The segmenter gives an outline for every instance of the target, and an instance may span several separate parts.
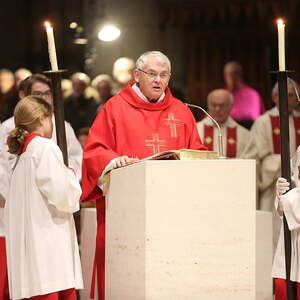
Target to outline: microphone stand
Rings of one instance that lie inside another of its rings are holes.
[[[218,158],[221,159],[226,159],[226,156],[224,156],[223,147],[223,139],[221,129],[217,121],[205,110],[201,107],[193,104],[185,103],[183,103],[187,106],[200,109],[201,111],[205,113],[205,115],[209,117],[211,120],[216,126],[218,130]]]

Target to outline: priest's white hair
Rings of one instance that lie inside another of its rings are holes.
[[[136,68],[139,69],[143,70],[144,67],[147,63],[148,58],[151,57],[155,57],[160,63],[167,64],[170,72],[171,70],[171,63],[169,59],[166,55],[159,51],[149,51],[144,53],[137,59],[136,64]]]
[[[289,76],[287,79],[287,83],[288,85],[292,85],[294,88],[296,92],[297,95],[299,92],[299,87],[297,83],[292,79]],[[278,93],[278,83],[277,81],[273,87],[272,92],[272,96],[277,95]]]

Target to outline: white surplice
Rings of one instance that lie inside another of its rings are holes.
[[[275,198],[275,208],[281,216],[283,211],[286,217],[289,229],[291,230],[291,242],[292,246],[291,263],[291,272],[290,279],[291,281],[300,282],[300,182],[299,177],[300,155],[300,148],[299,146],[291,161],[291,165],[292,179],[296,187],[287,192],[285,195]],[[281,229],[273,263],[272,276],[274,278],[286,278],[285,265],[284,235],[283,230],[283,225],[281,225]]]
[[[246,147],[248,144],[250,136],[250,131],[240,125],[230,117],[228,117],[226,121],[222,124],[220,124],[221,131],[223,138],[223,147],[224,155],[226,155],[227,149],[227,128],[230,127],[236,127],[237,129],[237,137],[236,158],[244,158],[246,155],[245,151]],[[207,117],[204,118],[204,119],[199,122],[197,122],[197,129],[200,137],[203,142],[204,142],[204,125],[210,126],[214,126],[213,148],[214,151],[218,151],[218,131],[217,129],[211,120]]]
[[[83,288],[80,260],[73,216],[73,212],[79,211],[79,199],[81,195],[81,188],[73,172],[64,165],[61,151],[53,141],[37,136],[29,143],[25,152],[21,154],[11,177],[10,187],[5,207],[5,228],[10,295],[12,299],[21,299],[71,288]]]
[[[275,195],[275,184],[277,179],[280,175],[280,154],[274,154],[272,126],[270,116],[279,116],[279,111],[277,107],[275,107],[267,111],[255,121],[251,129],[251,133],[255,140],[257,151],[257,158],[260,167],[259,171],[258,184],[260,192],[260,201],[259,209],[263,210],[272,211],[273,209],[273,203]],[[295,137],[295,129],[293,116],[300,116],[300,113],[294,110],[292,114],[289,117],[290,145],[290,154],[293,155],[297,149]]]
[[[6,172],[0,175],[1,182],[5,182],[9,181],[12,171],[12,169],[16,162],[16,155],[13,155],[8,152],[8,147],[6,141],[8,133],[15,128],[14,118],[12,117],[4,121],[0,126],[0,163],[2,167]],[[81,178],[82,151],[81,145],[79,143],[71,126],[68,122],[65,122],[66,137],[69,163],[69,166],[75,170],[78,180],[82,179]],[[4,228],[3,221],[1,215],[1,207],[0,210],[0,236],[4,236]],[[56,144],[56,137],[54,116],[52,117],[53,125],[53,130],[52,139]]]

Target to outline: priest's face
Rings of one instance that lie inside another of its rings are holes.
[[[143,69],[144,70],[136,69],[134,73],[135,80],[139,85],[139,87],[144,95],[149,99],[159,99],[159,98],[165,90],[168,84],[170,77],[170,70],[168,64],[160,62],[154,57],[148,57],[147,61]]]
[[[220,89],[215,91],[210,94],[208,101],[208,111],[213,118],[220,124],[225,123],[230,113],[232,106],[230,97],[228,92]]]

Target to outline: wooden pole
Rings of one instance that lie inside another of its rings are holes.
[[[45,73],[50,75],[51,81],[51,86],[53,97],[53,102],[55,121],[56,131],[57,143],[62,152],[65,165],[68,166],[68,157],[66,137],[65,129],[64,112],[64,104],[62,95],[61,82],[61,76],[62,72],[66,72],[63,70],[60,70],[56,71],[49,71],[45,72]]]
[[[280,126],[281,155],[281,174],[287,181],[291,183],[290,155],[289,123],[288,100],[287,73],[286,71],[279,71],[277,75],[278,79],[279,97],[279,104]],[[284,233],[285,255],[286,275],[287,291],[288,300],[297,300],[296,293],[296,284],[290,281],[291,261],[291,233],[288,227],[287,221],[284,215],[283,218]]]

